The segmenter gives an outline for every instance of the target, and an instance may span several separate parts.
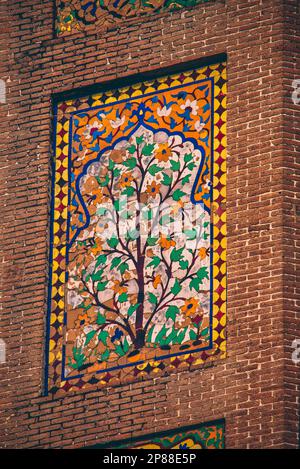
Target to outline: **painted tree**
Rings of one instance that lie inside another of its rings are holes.
[[[89,214],[89,225],[79,235],[69,253],[68,307],[72,314],[72,323],[69,327],[68,338],[73,345],[68,365],[72,369],[80,369],[97,364],[118,361],[121,357],[134,358],[146,347],[169,350],[173,345],[183,349],[199,344],[208,337],[209,293],[209,237],[210,215],[199,205],[197,210],[192,210],[191,196],[193,186],[201,161],[201,152],[189,141],[184,142],[179,135],[162,132],[154,133],[142,126],[130,138],[119,141],[113,149],[103,154],[99,162],[93,163],[81,179],[80,186],[81,195]]]

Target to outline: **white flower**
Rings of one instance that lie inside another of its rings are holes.
[[[85,339],[85,334],[82,334],[76,338],[75,345],[78,348],[80,348],[84,346],[86,338]]]
[[[121,126],[122,126],[125,121],[125,116],[121,117],[123,118],[117,118],[114,120],[110,120],[110,123],[113,128],[117,128]]]
[[[98,130],[102,128],[103,126],[103,124],[98,121],[94,121],[92,125],[87,123],[86,128],[83,133],[83,134],[87,141],[88,140],[92,138],[92,135],[95,130]]]
[[[203,121],[202,124],[200,120],[198,120],[194,125],[196,131],[201,132],[202,129],[204,128],[205,124]]]
[[[169,109],[165,106],[161,107],[163,108],[158,108],[157,111],[157,113],[160,117],[165,116],[169,116],[171,114],[172,108],[171,106]]]
[[[176,323],[180,324],[178,325],[180,326],[184,323],[185,319],[185,317],[181,314],[180,314],[176,316]]]
[[[212,183],[211,182],[208,178],[206,181],[206,184],[204,186],[205,189],[209,190],[211,186]]]
[[[189,100],[191,99],[187,99],[184,105],[183,103],[180,107],[182,110],[186,110],[190,111],[191,114],[196,116],[198,111],[199,107],[197,104],[197,100],[191,101]]]

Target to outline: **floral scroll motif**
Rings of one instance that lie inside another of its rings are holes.
[[[103,385],[130,381],[161,372],[192,368],[208,359],[221,358],[225,352],[225,301],[226,297],[225,252],[225,111],[226,88],[224,63],[84,98],[61,102],[57,105],[56,158],[53,223],[51,303],[49,307],[49,385],[53,393],[60,389],[79,388],[98,383]]]
[[[124,442],[115,442],[96,446],[108,449],[146,449],[157,450],[168,449],[180,450],[217,449],[225,449],[225,420],[220,420],[214,422],[201,424],[179,429],[173,430],[160,434],[154,434],[150,436],[146,436],[129,441]]]
[[[187,7],[191,7],[210,0],[113,0],[57,0],[57,15],[56,20],[57,34],[62,35],[71,32],[85,30],[91,27],[106,28],[117,24],[127,19],[147,14],[157,14],[164,11],[177,9]]]

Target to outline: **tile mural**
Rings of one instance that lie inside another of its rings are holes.
[[[58,35],[65,35],[72,32],[81,31],[94,27],[101,30],[118,24],[124,20],[148,14],[158,14],[165,11],[195,6],[212,0],[113,0],[57,0],[56,7],[56,30]]]
[[[207,361],[225,357],[226,272],[226,63],[217,63],[197,69],[103,91],[58,102],[55,107],[55,160],[53,170],[53,186],[47,351],[47,389],[53,393],[86,388],[94,385],[109,386],[197,368]]]
[[[225,449],[225,420],[220,420],[218,421],[205,423],[201,424],[151,435],[144,436],[140,438],[138,437],[131,440],[113,442],[104,444],[96,445],[95,448],[116,449],[129,449],[166,450],[181,450],[190,449],[194,450],[203,449]]]

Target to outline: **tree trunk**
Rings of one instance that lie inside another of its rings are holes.
[[[135,331],[136,336],[135,345],[135,349],[140,348],[144,346],[145,342],[145,331],[143,330],[144,308],[144,299],[145,295],[144,288],[144,257],[141,257],[138,261],[138,269],[137,273],[138,281],[138,287],[139,289],[137,301],[139,305],[136,312]]]
[[[144,308],[145,291],[144,278],[144,269],[145,257],[141,250],[140,222],[140,210],[138,210],[136,217],[136,228],[139,233],[137,240],[137,268],[138,292],[138,296],[137,301],[139,304],[138,308],[136,312],[135,331],[136,338],[135,341],[135,349],[141,349],[145,344],[145,331],[143,330]],[[138,201],[140,204],[139,195],[138,195]]]
[[[134,344],[135,349],[138,350],[144,347],[145,343],[145,331],[142,329],[140,329],[136,332],[136,336]]]

